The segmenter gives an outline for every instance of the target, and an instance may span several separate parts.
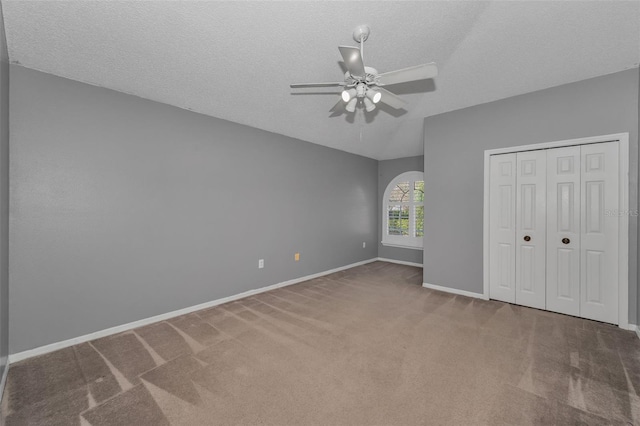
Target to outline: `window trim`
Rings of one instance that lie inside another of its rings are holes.
[[[411,223],[410,229],[415,229],[415,206],[421,204],[413,201],[414,181],[424,181],[424,173],[420,171],[408,171],[400,174],[390,181],[385,190],[382,202],[382,239],[381,244],[387,246],[405,248],[419,250],[423,250],[423,243],[424,237],[406,236],[396,236],[388,234],[388,223],[389,221],[388,208],[391,203],[389,201],[390,194],[397,184],[401,182],[410,182],[411,193],[409,205],[410,206],[409,215]]]

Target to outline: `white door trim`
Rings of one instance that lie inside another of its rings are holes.
[[[628,257],[629,197],[629,133],[613,134],[534,144],[513,147],[484,150],[484,203],[483,226],[483,293],[485,298],[489,299],[489,214],[490,208],[489,197],[490,155],[510,153],[525,151],[563,147],[615,141],[619,142],[620,205],[619,224],[619,291],[618,322],[619,328],[628,329],[629,324],[628,313],[629,292],[628,271]]]

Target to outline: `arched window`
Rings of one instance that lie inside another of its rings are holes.
[[[401,174],[392,180],[385,190],[382,209],[383,224],[382,235],[382,245],[419,249],[423,249],[424,223],[424,181],[423,172],[412,171]]]

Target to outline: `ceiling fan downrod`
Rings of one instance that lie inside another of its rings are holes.
[[[370,28],[365,25],[361,25],[355,28],[353,33],[353,37],[356,42],[360,43],[360,50],[361,56],[364,60],[364,43],[368,38],[370,34]]]

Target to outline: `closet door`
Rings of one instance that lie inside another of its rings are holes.
[[[547,284],[546,301],[546,309],[553,311],[576,316],[580,315],[580,197],[581,190],[580,146],[551,149],[547,150],[547,263],[546,280]]]
[[[516,153],[490,156],[490,224],[489,239],[490,243],[489,262],[490,298],[511,303],[515,303],[515,260],[516,178]]]
[[[580,257],[581,261],[580,298],[580,316],[591,319],[612,323],[618,323],[618,274],[619,190],[619,156],[617,142],[608,142],[581,146],[581,153],[581,218],[582,224]]]
[[[522,305],[541,309],[545,309],[546,265],[546,202],[547,198],[546,189],[546,152],[542,150],[517,153],[516,208],[516,303]]]

